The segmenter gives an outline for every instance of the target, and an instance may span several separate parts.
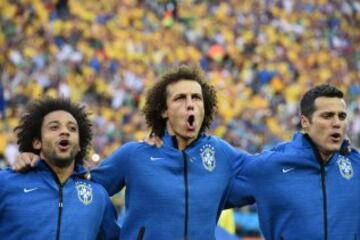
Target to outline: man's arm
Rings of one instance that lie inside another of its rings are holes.
[[[228,186],[226,191],[223,197],[224,204],[223,208],[230,208],[239,207],[250,204],[254,203],[254,199],[251,197],[251,193],[252,189],[248,181],[244,181],[243,175],[246,169],[247,173],[248,165],[253,160],[253,156],[246,152],[234,147],[224,140],[221,139],[219,140],[220,148],[229,164],[230,173]]]
[[[2,179],[4,178],[3,175],[5,174],[5,170],[0,170],[0,225],[1,225],[3,220],[2,217],[3,219],[4,205],[5,197],[3,192],[5,187],[6,182]]]
[[[125,178],[129,171],[129,167],[131,163],[133,154],[131,153],[136,152],[135,148],[139,143],[133,142],[125,144],[118,149],[107,158],[97,167],[91,171],[91,180],[100,184],[105,188],[110,196],[111,196],[119,192],[125,185]]]
[[[106,205],[104,214],[100,228],[97,238],[97,240],[118,240],[120,236],[120,228],[117,224],[116,219],[117,221],[117,213],[114,206],[108,197],[106,197]]]
[[[271,159],[274,155],[275,151],[264,151],[263,153],[257,154],[252,155],[248,154],[243,155],[241,161],[235,161],[234,168],[234,174],[231,185],[229,194],[227,200],[227,207],[241,207],[245,205],[253,204],[256,200],[256,196],[257,188],[263,187],[263,180],[267,178],[268,174],[267,170],[268,163],[270,163]]]
[[[231,179],[230,188],[226,201],[225,208],[229,208],[240,207],[251,204],[255,203],[254,194],[254,186],[253,182],[252,173],[254,173],[255,161],[256,157],[245,152],[239,151],[238,152],[233,159],[232,164],[232,173],[233,175]]]

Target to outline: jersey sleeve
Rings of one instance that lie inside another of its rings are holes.
[[[244,205],[251,204],[255,201],[253,199],[251,196],[251,192],[252,188],[248,177],[244,173],[248,171],[249,164],[253,157],[248,153],[232,146],[227,142],[222,140],[221,143],[222,144],[221,148],[225,156],[228,161],[230,170],[230,183],[229,183],[225,198],[225,203],[224,208],[240,207]]]
[[[255,160],[253,156],[248,154],[243,154],[240,159],[236,160],[233,165],[233,175],[231,180],[230,189],[227,200],[225,206],[226,208],[241,207],[245,205],[254,204],[253,190],[254,184],[253,185],[252,171],[251,173],[254,164],[255,163],[251,162]]]
[[[5,196],[4,191],[5,185],[6,183],[4,178],[5,174],[5,170],[1,170],[0,168],[0,221],[1,223],[2,216],[4,205]]]
[[[9,195],[9,191],[11,187],[9,187],[11,182],[13,181],[12,176],[14,176],[14,171],[9,168],[4,169],[0,170],[0,224],[6,222],[6,219],[4,219],[4,215],[5,205],[8,203],[9,199],[8,200]]]
[[[114,195],[118,192],[124,187],[125,183],[126,176],[128,171],[132,156],[132,154],[135,150],[136,143],[127,143],[118,149],[114,152],[107,158],[97,167],[91,171],[91,180],[100,184],[105,188],[110,196]]]
[[[235,162],[234,167],[234,176],[233,176],[229,193],[227,200],[226,207],[240,207],[251,204],[255,203],[256,199],[256,193],[257,189],[261,186],[263,178],[266,178],[266,166],[265,164],[273,154],[275,152],[269,151],[265,151],[261,153],[253,155],[247,154],[243,156],[242,161]]]
[[[118,240],[120,236],[120,228],[117,224],[117,214],[116,210],[109,197],[107,196],[105,197],[106,201],[106,204],[104,213],[100,229],[97,238],[97,240]]]

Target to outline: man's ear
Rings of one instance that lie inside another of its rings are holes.
[[[76,151],[77,149],[77,153],[79,153],[81,151],[81,147],[79,146],[78,145]]]
[[[302,129],[306,130],[309,126],[310,125],[310,121],[305,115],[301,115],[301,120],[300,118],[301,124]]]
[[[38,139],[34,139],[32,143],[33,148],[37,150],[41,150],[42,146],[42,144],[40,140]]]
[[[164,119],[168,118],[167,114],[167,110],[164,110],[161,114],[162,118]]]

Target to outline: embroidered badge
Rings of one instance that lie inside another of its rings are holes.
[[[88,205],[92,202],[93,198],[93,194],[91,185],[81,182],[76,182],[76,187],[78,198],[84,205]]]
[[[348,180],[352,178],[354,173],[353,170],[351,162],[349,159],[341,155],[340,154],[337,161],[339,168],[339,170],[342,176],[346,179],[348,179]]]
[[[200,152],[201,157],[204,168],[209,171],[213,171],[216,165],[215,152],[214,148],[209,144],[205,144],[205,145],[201,147]]]

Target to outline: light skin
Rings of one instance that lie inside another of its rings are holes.
[[[178,148],[182,150],[197,138],[204,119],[205,110],[204,109],[204,104],[201,85],[195,81],[191,80],[180,80],[167,86],[166,91],[167,97],[166,101],[167,109],[162,112],[162,117],[167,119],[167,130],[170,135],[176,136],[178,144]],[[30,153],[21,153],[17,158],[17,160],[12,168],[17,171],[25,170],[30,167],[34,166],[38,160],[38,156]]]
[[[346,104],[344,99],[335,97],[319,97],[314,101],[316,111],[312,115],[310,119],[303,115],[301,117],[301,122],[303,130],[309,135],[319,151],[321,157],[324,162],[328,161],[335,152],[339,150],[344,139],[347,126],[347,117]]]
[[[79,133],[77,121],[75,119],[69,112],[59,110],[61,111],[55,111],[48,114],[44,117],[41,129],[41,139],[35,139],[33,142],[33,148],[39,150],[40,150],[40,157],[50,166],[57,176],[60,182],[64,183],[72,173],[74,169],[75,157],[80,150],[79,139]]]
[[[179,149],[182,150],[197,138],[204,119],[204,104],[201,85],[195,81],[189,80],[180,80],[167,86],[166,92],[167,96],[166,102],[167,104],[167,109],[162,113],[162,117],[167,119],[167,129],[170,135],[175,135],[177,139]]]

